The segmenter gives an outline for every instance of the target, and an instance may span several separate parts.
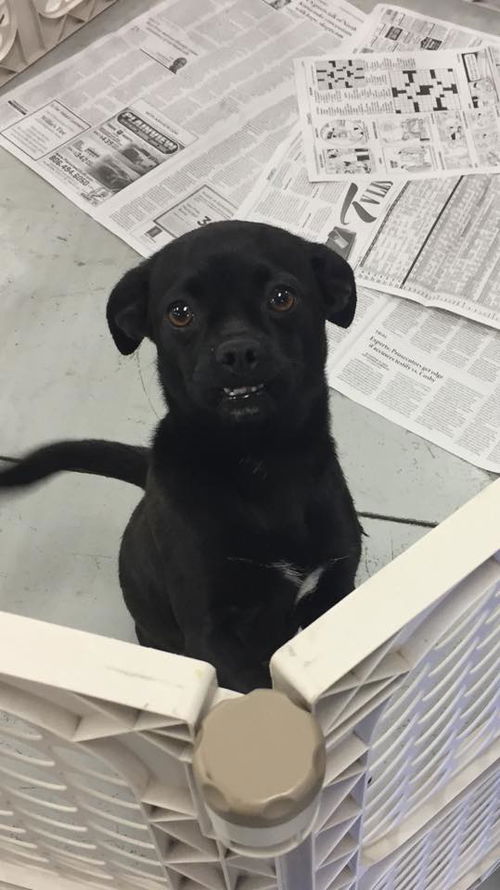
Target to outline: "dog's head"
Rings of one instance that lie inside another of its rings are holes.
[[[355,315],[356,293],[352,270],[343,259],[323,245],[313,244],[269,225],[235,221],[211,224],[181,236],[142,264],[126,273],[111,293],[106,313],[114,342],[123,354],[131,354],[146,336],[157,346],[159,375],[166,399],[172,411],[233,425],[279,422],[291,411],[295,416],[325,386],[324,367],[326,356],[325,319],[347,328]]]

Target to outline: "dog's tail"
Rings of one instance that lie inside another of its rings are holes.
[[[37,449],[21,459],[11,461],[12,465],[0,471],[0,488],[11,488],[27,486],[63,471],[71,471],[102,476],[127,482],[144,489],[148,470],[150,450],[146,447],[134,446],[106,440],[82,440],[78,441],[61,441]]]

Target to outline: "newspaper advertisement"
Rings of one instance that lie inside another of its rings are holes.
[[[297,117],[292,59],[305,53],[323,53],[354,33],[367,16],[343,0],[197,0],[166,0],[117,31],[0,98],[0,144],[56,187],[72,201],[144,255],[148,255],[180,233],[211,221],[230,218],[259,174],[263,160],[267,160]]]
[[[298,97],[308,174],[312,181],[336,181],[349,179],[390,178],[420,179],[455,173],[500,172],[500,46],[493,45],[464,51],[436,49],[430,57],[428,50],[393,53],[332,53],[328,56],[302,58],[295,61]]]
[[[261,178],[240,208],[240,217],[281,226],[299,235],[327,243],[357,268],[358,306],[354,322],[347,331],[327,324],[329,351],[327,371],[329,385],[359,403],[466,460],[492,472],[500,472],[500,334],[495,329],[451,313],[427,307],[358,285],[364,256],[370,257],[370,247],[387,220],[395,219],[402,193],[404,201],[413,192],[414,209],[405,209],[405,228],[386,241],[386,248],[411,260],[421,250],[423,270],[428,229],[413,243],[408,231],[418,230],[414,214],[427,212],[428,227],[438,228],[436,203],[425,204],[421,190],[445,184],[451,189],[457,180],[415,182],[399,185],[386,180],[367,183],[310,183],[307,177],[300,134],[296,129],[267,165]],[[458,244],[437,254],[433,269],[438,269],[443,283],[460,268]],[[471,209],[467,237],[485,238],[483,213],[474,216]],[[484,184],[498,182],[498,177],[471,176],[460,181],[468,186],[482,179]],[[487,255],[500,230],[497,225],[484,249]],[[479,292],[470,280],[469,299],[478,301]],[[473,262],[474,252],[463,242],[468,262]],[[496,278],[492,267],[490,292]],[[484,200],[484,215],[492,201]],[[443,206],[446,202],[445,191],[440,193]]]
[[[372,11],[353,39],[356,47],[363,52],[382,52],[450,49],[467,47],[476,48],[493,41],[491,35],[438,19],[423,15],[401,7],[379,3]]]
[[[346,332],[329,325],[329,354],[327,372],[330,386],[360,404],[469,462],[490,472],[500,473],[500,335],[492,329],[440,310],[424,308],[407,301],[359,288],[356,320],[351,328]]]

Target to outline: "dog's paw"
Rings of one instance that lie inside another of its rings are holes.
[[[268,663],[244,669],[238,671],[232,676],[223,677],[219,676],[219,681],[220,685],[241,693],[246,694],[256,689],[263,688],[270,688],[272,684]]]

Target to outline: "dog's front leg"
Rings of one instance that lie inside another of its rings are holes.
[[[197,615],[197,628],[186,635],[186,651],[210,662],[216,667],[220,685],[243,692],[271,685],[269,662],[275,651],[296,633],[298,626],[293,614],[296,586],[284,575],[279,566],[258,562],[245,557],[229,557],[215,573],[212,594],[208,599],[210,606],[206,611],[203,622]]]
[[[201,630],[197,629],[186,636],[186,650],[188,655],[208,662],[215,667],[219,685],[243,693],[247,693],[257,688],[265,688],[271,686],[271,680],[268,663],[259,663],[256,657],[227,626],[216,627],[212,625]]]

